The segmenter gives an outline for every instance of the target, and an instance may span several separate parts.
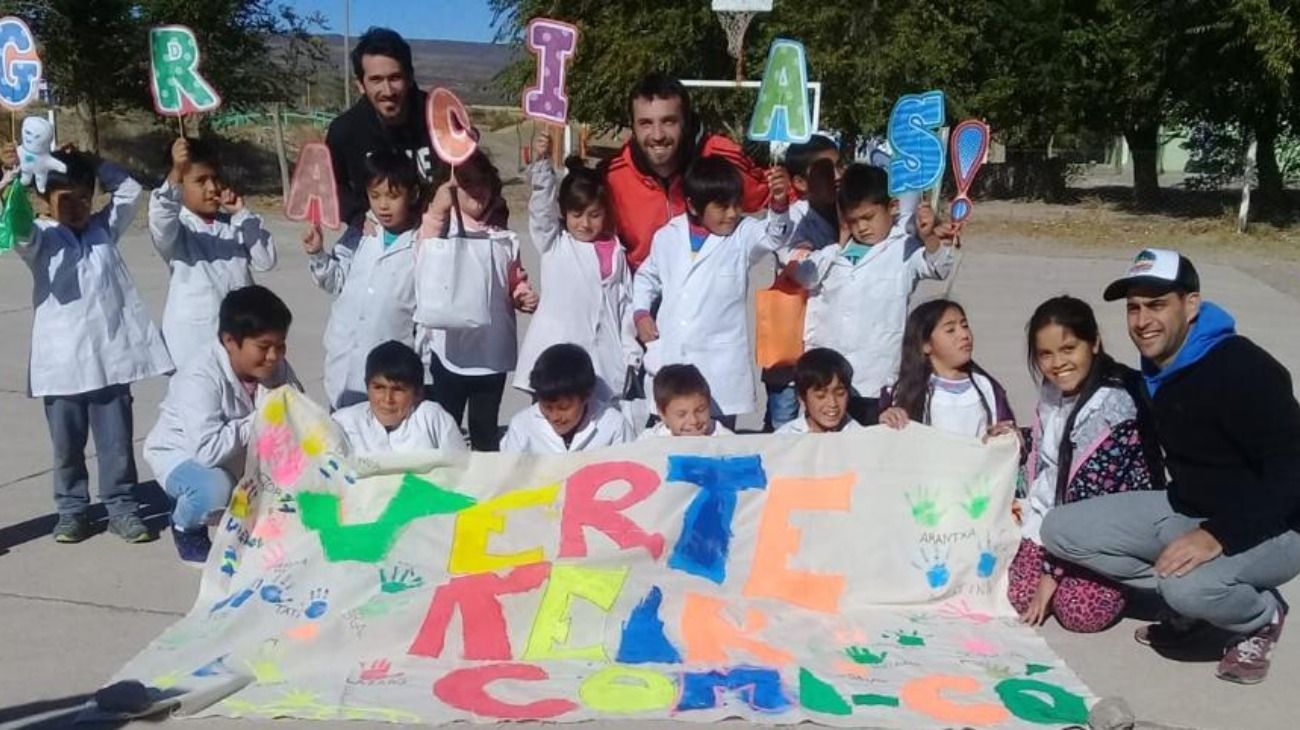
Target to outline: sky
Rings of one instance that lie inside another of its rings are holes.
[[[494,34],[491,24],[492,16],[487,0],[351,0],[351,35],[354,37],[372,25],[389,27],[412,39],[436,39],[470,41],[491,41]],[[348,0],[283,0],[301,13],[322,12],[329,21],[329,33],[339,33],[343,30],[344,5]]]

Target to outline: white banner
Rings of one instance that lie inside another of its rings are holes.
[[[802,722],[891,728],[1038,727],[1086,723],[1089,691],[1033,631],[1019,625],[1006,598],[1007,567],[1020,539],[1010,511],[1018,455],[1014,436],[981,445],[920,426],[821,436],[657,440],[569,456],[415,454],[380,458],[348,457],[325,413],[297,392],[283,389],[266,400],[257,415],[256,462],[222,520],[194,609],[123,669],[117,678],[143,681],[154,699],[178,698],[189,712],[236,717],[380,720],[417,723],[666,718],[705,722],[734,717],[767,724]]]

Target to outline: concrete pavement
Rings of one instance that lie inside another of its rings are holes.
[[[0,658],[0,724],[33,720],[38,710],[58,711],[97,689],[105,679],[193,604],[199,574],[177,562],[168,534],[150,545],[127,545],[106,533],[77,546],[57,545],[47,536],[54,519],[50,480],[50,446],[41,404],[26,397],[26,357],[30,340],[30,274],[16,255],[0,256],[0,430],[0,564]],[[1276,652],[1271,680],[1258,687],[1238,687],[1213,678],[1213,657],[1178,661],[1161,658],[1130,639],[1136,621],[1129,619],[1104,634],[1085,637],[1065,634],[1052,623],[1043,630],[1048,640],[1099,696],[1123,695],[1142,720],[1195,728],[1293,728],[1298,702],[1293,688],[1300,677],[1300,629],[1294,629]],[[1022,421],[1032,415],[1033,389],[1026,369],[1024,324],[1033,307],[1046,297],[1067,292],[1092,300],[1102,321],[1106,346],[1123,361],[1136,360],[1123,328],[1123,305],[1100,302],[1103,285],[1124,270],[1130,251],[1118,250],[1085,258],[1034,255],[1031,240],[1021,249],[982,250],[978,231],[971,231],[953,295],[967,306],[976,336],[976,359],[1007,386]],[[1226,306],[1238,319],[1241,328],[1295,372],[1300,369],[1300,302],[1232,266],[1200,265],[1206,296]],[[273,225],[280,251],[280,267],[258,279],[282,295],[295,313],[288,356],[313,397],[321,398],[322,333],[330,299],[309,280],[296,225],[277,220]],[[153,252],[140,219],[122,245],[131,270],[157,322],[160,318],[167,284],[166,268]],[[166,382],[157,378],[134,387],[137,447],[152,424]],[[166,505],[151,482],[140,489],[156,528],[165,524]],[[501,421],[526,404],[517,393],[508,394]],[[234,727],[231,721],[191,721],[186,727]],[[1293,603],[1300,600],[1300,583],[1292,582],[1283,592]],[[943,288],[927,284],[920,296],[932,296]],[[277,727],[306,727],[308,723],[280,722]],[[152,478],[141,460],[141,479]],[[53,719],[47,727],[61,727],[66,720]]]

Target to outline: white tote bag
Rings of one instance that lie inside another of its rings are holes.
[[[493,242],[485,237],[472,237],[465,234],[460,210],[453,192],[452,201],[457,224],[457,234],[420,241],[416,253],[415,291],[416,295],[415,321],[424,326],[437,329],[475,329],[491,324],[490,304],[493,272]]]

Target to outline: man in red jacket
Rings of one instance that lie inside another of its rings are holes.
[[[618,155],[609,162],[606,171],[619,236],[628,253],[629,264],[637,268],[649,253],[654,233],[673,217],[686,211],[681,185],[682,173],[693,160],[706,154],[726,157],[740,170],[744,184],[743,207],[747,213],[762,209],[768,198],[765,172],[746,157],[739,146],[727,137],[705,133],[694,116],[687,90],[679,81],[664,74],[652,73],[636,85],[629,95],[629,116],[633,135]]]

